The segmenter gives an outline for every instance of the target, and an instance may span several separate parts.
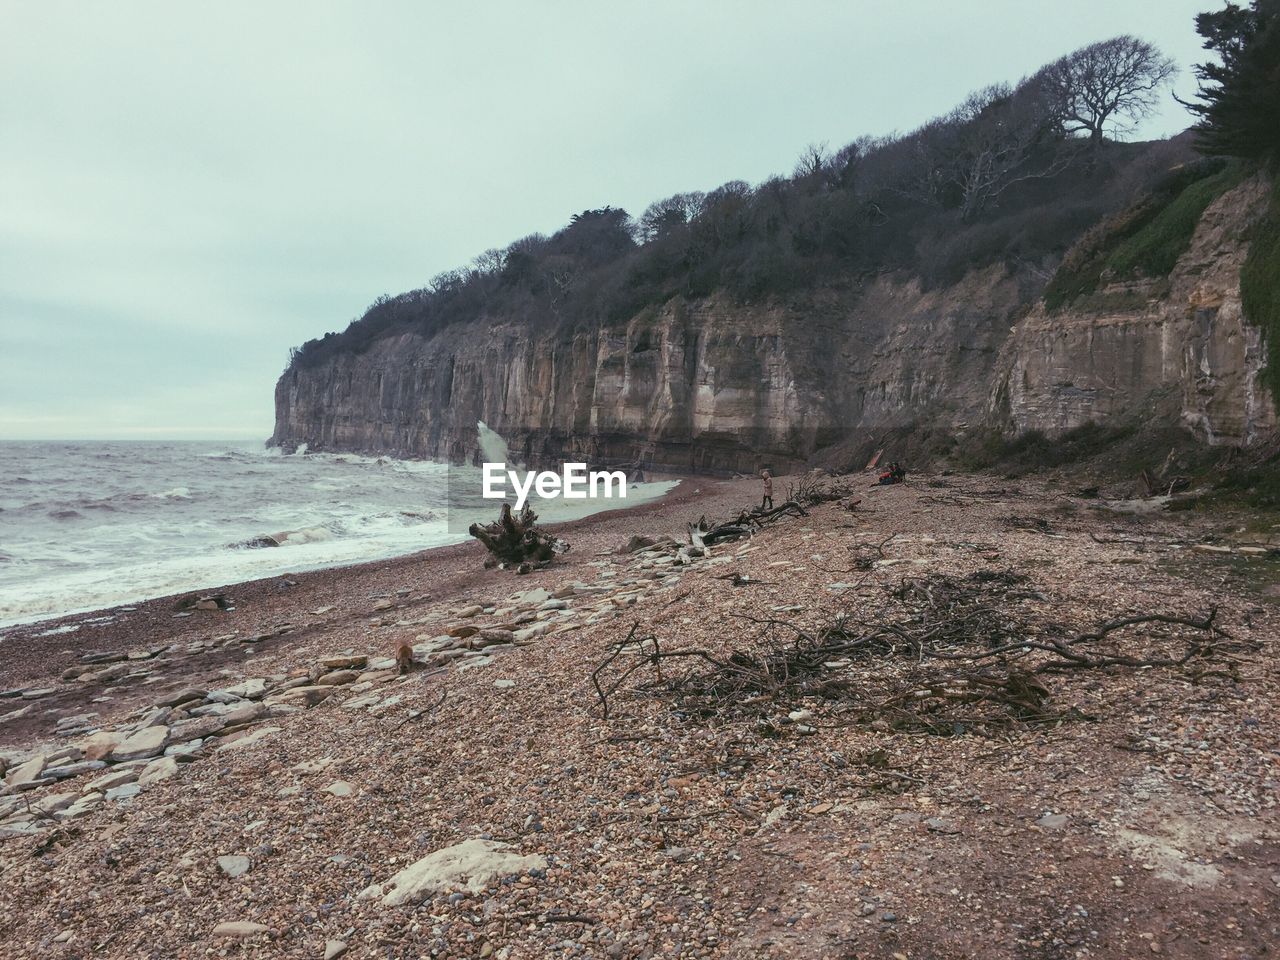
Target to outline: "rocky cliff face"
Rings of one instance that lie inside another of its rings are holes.
[[[1277,428],[1275,407],[1259,376],[1266,359],[1260,330],[1248,323],[1241,309],[1239,273],[1247,252],[1246,228],[1262,214],[1269,194],[1266,181],[1258,176],[1222,196],[1205,211],[1189,247],[1165,284],[1103,290],[1103,299],[1147,300],[1142,306],[1112,311],[1072,308],[1048,314],[1041,305],[1016,326],[1002,352],[990,414],[1017,432],[1036,429],[1052,434],[1087,422],[1142,418],[1184,423],[1207,442],[1244,445]]]
[[[982,415],[998,350],[1027,295],[1017,279],[996,268],[945,291],[925,293],[917,285],[881,280],[862,291],[827,295],[817,307],[802,314],[779,308],[745,308],[714,299],[693,303],[676,301],[636,317],[621,327],[581,331],[533,330],[514,322],[457,326],[428,339],[408,335],[382,340],[362,355],[344,355],[320,367],[287,372],[276,387],[277,444],[465,461],[475,458],[478,419],[504,436],[514,453],[528,462],[574,457],[596,462],[642,461],[652,469],[716,471],[749,470],[798,464],[819,448],[860,430],[870,431],[930,418],[959,423]]]
[[[1274,408],[1257,376],[1265,355],[1259,334],[1241,316],[1238,274],[1246,251],[1245,228],[1265,203],[1267,187],[1257,178],[1228,193],[1210,207],[1162,294],[1139,309],[1106,313],[1071,309],[1051,314],[1034,305],[1041,281],[996,266],[948,288],[925,292],[914,282],[882,278],[858,290],[824,292],[810,308],[744,307],[716,298],[695,302],[674,301],[634,317],[624,325],[580,330],[534,329],[508,318],[451,327],[432,337],[405,335],[380,340],[362,354],[344,354],[316,367],[288,370],[277,385],[275,444],[460,461],[477,458],[477,421],[486,421],[526,463],[579,458],[595,463],[644,462],[650,469],[717,472],[792,467],[831,443],[917,422],[955,431],[993,423],[1008,429],[1056,432],[1086,422],[1152,415],[1181,420],[1212,442],[1245,443],[1276,426]]]

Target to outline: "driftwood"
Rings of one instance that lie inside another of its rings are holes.
[[[488,524],[473,523],[469,528],[470,535],[484,544],[490,554],[485,563],[485,567],[515,568],[517,573],[524,574],[547,564],[557,555],[570,549],[568,543],[536,527],[537,516],[527,503],[518,515],[513,513],[508,503],[503,503],[498,520]]]
[[[1176,671],[1192,683],[1241,681],[1240,655],[1256,652],[1258,645],[1238,640],[1219,626],[1214,608],[1201,617],[1172,613],[1138,613],[1109,620],[1081,632],[1054,623],[1031,623],[1021,601],[1040,597],[1025,576],[1008,571],[980,571],[965,578],[939,576],[906,579],[889,592],[897,610],[865,623],[843,616],[814,631],[784,620],[737,616],[765,630],[758,644],[724,652],[663,645],[656,635],[638,636],[638,624],[591,674],[603,718],[611,716],[613,696],[623,691],[665,699],[682,717],[755,720],[760,736],[778,735],[777,717],[803,701],[826,700],[838,722],[931,734],[996,733],[1020,726],[1092,719],[1075,708],[1058,706],[1051,683],[1064,684],[1074,675],[1162,669]]]
[[[696,551],[705,552],[705,548],[723,542],[728,542],[750,536],[758,530],[786,516],[804,517],[809,515],[797,501],[789,500],[772,509],[766,510],[759,508],[741,511],[735,518],[721,523],[709,523],[704,514],[696,524],[690,523],[687,527],[690,543]]]

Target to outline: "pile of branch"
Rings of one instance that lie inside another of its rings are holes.
[[[896,614],[868,623],[839,618],[816,633],[782,620],[750,620],[764,628],[755,647],[722,654],[700,649],[670,648],[653,635],[637,638],[638,626],[608,654],[591,675],[603,716],[609,717],[612,699],[622,691],[666,699],[681,716],[702,719],[752,719],[761,733],[777,732],[788,710],[806,700],[827,700],[837,722],[940,735],[999,732],[1026,725],[1087,718],[1076,709],[1056,707],[1049,677],[1158,668],[1177,670],[1196,683],[1211,678],[1239,680],[1239,654],[1257,647],[1237,640],[1216,623],[1216,609],[1200,617],[1161,613],[1139,614],[1111,620],[1079,633],[1054,624],[1032,624],[1023,612],[998,606],[1038,598],[1021,575],[991,570],[965,578],[932,577],[904,581],[891,592]]]
[[[817,471],[813,471],[788,484],[787,491],[787,500],[806,506],[842,500],[854,495],[854,487],[851,478],[835,478],[826,476]]]
[[[490,555],[485,561],[485,568],[514,568],[519,575],[528,573],[551,562],[555,556],[568,550],[568,543],[536,527],[537,516],[527,503],[518,515],[513,513],[509,504],[504,502],[497,522],[486,524],[472,523],[469,528],[469,534],[484,544]]]

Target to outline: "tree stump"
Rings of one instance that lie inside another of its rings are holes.
[[[517,573],[524,574],[549,563],[555,556],[568,550],[568,543],[536,527],[537,516],[527,503],[519,514],[514,514],[509,503],[503,503],[498,520],[488,524],[473,523],[469,528],[469,534],[485,545],[490,555],[485,562],[485,567],[515,568]]]

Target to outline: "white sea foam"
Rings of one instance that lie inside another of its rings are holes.
[[[466,539],[465,524],[449,526],[445,508],[448,468],[438,463],[322,453],[284,457],[256,446],[212,447],[208,444],[0,444],[0,626],[91,610],[286,573],[389,558]],[[577,501],[539,506],[546,523],[572,519],[619,504]],[[231,545],[282,532],[292,532],[280,547],[251,550],[231,549]],[[629,485],[627,505],[662,495],[671,484]],[[492,504],[477,504],[475,519],[492,519]],[[74,517],[52,519],[49,511],[74,511]],[[96,509],[91,505],[109,503],[119,509]],[[453,468],[455,478],[470,468]],[[12,483],[19,475],[30,483]]]

